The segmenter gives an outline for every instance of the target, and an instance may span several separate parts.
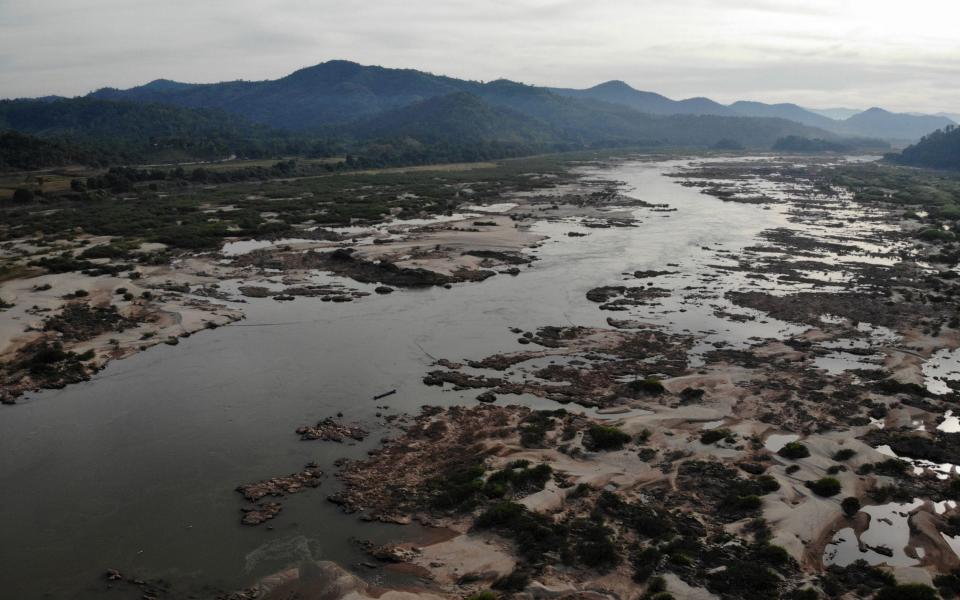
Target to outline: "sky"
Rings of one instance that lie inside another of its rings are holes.
[[[0,97],[83,94],[104,86],[126,88],[160,78],[191,82],[276,79],[299,68],[334,59],[421,70],[474,80],[505,78],[538,85],[584,88],[613,78],[676,98],[707,96],[724,103],[744,99],[771,102],[792,102],[811,107],[884,107],[892,110],[960,113],[960,1],[949,0],[511,0],[0,0]]]

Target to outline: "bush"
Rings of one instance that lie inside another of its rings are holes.
[[[901,584],[890,587],[884,588],[874,596],[874,600],[938,600],[939,596],[934,588],[918,583],[913,583],[909,584]]]
[[[848,460],[857,454],[855,450],[847,448],[844,448],[837,451],[833,456],[833,460],[838,461],[844,461]]]
[[[611,568],[621,561],[616,546],[612,540],[613,531],[601,523],[590,520],[581,519],[574,522],[571,527],[571,533],[576,539],[574,546],[578,560],[585,565],[596,568],[603,569]]]
[[[728,437],[732,439],[732,434],[729,429],[714,429],[703,432],[700,437],[700,442],[706,445],[713,444]]]
[[[853,517],[861,508],[861,504],[858,498],[854,497],[847,497],[842,500],[841,504],[841,508],[848,517]]]
[[[947,230],[936,228],[929,228],[931,229],[926,229],[920,232],[917,237],[925,241],[935,242],[944,241],[953,241],[957,236],[952,232]]]
[[[795,460],[811,456],[810,455],[808,448],[803,444],[799,442],[789,442],[779,449],[777,453],[780,456],[791,460]]]
[[[596,450],[605,451],[622,449],[623,445],[629,442],[632,438],[627,434],[614,426],[596,425],[592,425],[588,430],[588,439],[585,439],[585,444],[589,450]]]
[[[830,497],[840,493],[842,487],[839,481],[832,477],[825,477],[813,482],[807,482],[806,486],[816,494],[825,497]]]

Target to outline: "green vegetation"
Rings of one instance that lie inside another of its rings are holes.
[[[921,141],[904,149],[899,155],[887,155],[887,159],[898,164],[939,169],[960,169],[960,128],[952,125],[923,137]]]
[[[948,172],[923,171],[875,163],[873,164],[851,165],[835,167],[830,170],[827,178],[831,185],[844,187],[852,191],[858,201],[867,203],[876,202],[890,203],[920,208],[929,212],[929,217],[924,219],[925,223],[932,224],[939,219],[960,219],[960,175]]]
[[[515,542],[519,554],[527,563],[538,564],[543,562],[545,554],[554,553],[566,564],[580,564],[594,568],[605,569],[613,566],[621,559],[611,538],[614,532],[600,522],[586,519],[576,519],[568,523],[555,523],[546,515],[530,511],[520,504],[509,502],[501,502],[490,507],[476,519],[475,526],[480,529],[494,529]]]
[[[428,486],[433,505],[437,508],[451,510],[470,510],[490,499],[519,498],[543,489],[554,473],[548,464],[541,464],[531,468],[529,461],[515,461],[503,469],[490,474],[485,478],[486,470],[480,463],[454,468],[445,474],[434,479]]]
[[[848,448],[842,448],[836,452],[833,456],[833,460],[838,461],[844,461],[848,460],[857,454],[855,450]]]
[[[505,468],[492,474],[487,478],[483,491],[485,495],[491,498],[502,498],[508,496],[516,497],[537,491],[542,490],[552,475],[552,468],[546,464],[541,464],[529,469],[529,461],[517,461]]]
[[[783,152],[848,152],[853,149],[851,145],[844,143],[817,138],[813,139],[799,136],[787,136],[777,140],[772,148],[774,151]]]
[[[776,453],[780,456],[792,460],[797,460],[803,458],[809,457],[810,453],[807,447],[803,444],[799,442],[789,442],[779,449]]]
[[[939,594],[932,587],[917,583],[900,584],[882,589],[874,596],[874,600],[939,600]]]
[[[825,477],[815,481],[807,483],[807,487],[811,489],[817,495],[825,497],[830,497],[840,493],[842,487],[840,483],[836,478],[830,477]]]
[[[547,432],[554,430],[557,424],[555,418],[561,418],[566,416],[567,412],[561,408],[555,411],[534,411],[522,420],[520,426],[520,437],[522,445],[529,448],[543,448]]]
[[[851,593],[857,597],[868,597],[879,589],[896,586],[896,581],[893,575],[878,567],[869,565],[866,561],[860,559],[844,567],[833,565],[828,566],[821,580],[822,588],[828,597],[837,598],[847,593]]]
[[[700,442],[707,445],[715,443],[725,439],[731,443],[735,441],[732,433],[730,430],[722,428],[718,428],[705,431],[700,435]]]
[[[594,424],[589,427],[584,438],[584,444],[589,450],[596,451],[605,451],[618,450],[622,449],[625,444],[631,441],[630,435],[613,426],[598,425]]]
[[[450,214],[464,198],[458,192],[465,185],[485,196],[493,197],[508,191],[537,189],[571,177],[565,171],[566,162],[597,155],[590,153],[521,159],[477,168],[330,173],[326,161],[286,161],[228,169],[203,169],[203,175],[181,169],[113,169],[89,178],[86,191],[49,192],[46,185],[35,189],[36,200],[22,204],[0,201],[0,242],[40,234],[49,240],[74,238],[80,232],[114,237],[113,244],[127,250],[144,241],[165,243],[176,249],[204,250],[218,247],[226,236],[274,237],[289,232],[295,225],[310,222],[334,227],[352,222],[378,222],[395,212],[400,219],[424,215]],[[95,269],[88,254],[76,259],[71,255],[56,259],[48,257],[42,266],[56,272]],[[280,213],[280,219],[269,218],[269,213]],[[537,174],[554,175],[553,179],[541,178]]]

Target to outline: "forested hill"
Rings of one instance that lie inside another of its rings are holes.
[[[220,111],[187,109],[167,105],[109,101],[86,98],[68,99],[0,100],[0,131],[17,132],[19,136],[6,136],[1,158],[7,167],[40,168],[77,162],[95,165],[148,161],[222,158],[236,153],[251,156],[271,156],[298,148],[288,135]],[[22,157],[13,156],[13,147],[19,147]]]
[[[462,91],[476,91],[480,84],[430,74],[410,69],[392,69],[361,65],[347,61],[331,61],[302,69],[280,79],[254,82],[238,81],[208,84],[187,84],[165,80],[157,80],[145,85],[125,90],[107,88],[91,93],[92,98],[168,104],[191,108],[212,108],[221,109],[270,126],[294,131],[315,130],[323,126],[351,122],[430,98]]]
[[[941,169],[960,170],[960,127],[952,126],[935,132],[926,136],[918,143],[908,147],[899,154],[888,155],[887,159],[902,165]]]

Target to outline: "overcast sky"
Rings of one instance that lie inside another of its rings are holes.
[[[960,2],[953,0],[453,0],[0,0],[0,97],[82,94],[102,86],[129,87],[161,77],[191,82],[278,78],[296,69],[336,58],[391,67],[407,67],[476,80],[507,78],[540,85],[583,87],[620,78],[637,88],[660,92],[672,97],[708,96],[724,102],[740,99],[787,101],[818,107],[879,105],[896,110],[960,112]]]

